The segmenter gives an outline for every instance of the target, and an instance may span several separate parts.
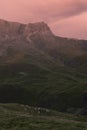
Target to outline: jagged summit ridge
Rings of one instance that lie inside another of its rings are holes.
[[[47,24],[44,22],[31,23],[25,24],[15,22],[11,22],[4,20],[0,19],[0,55],[7,55],[7,51],[9,47],[10,48],[14,50],[18,51],[19,54],[21,50],[21,53],[30,53],[28,52],[32,50],[31,49],[36,53],[36,50],[38,54],[38,48],[43,48],[43,45],[41,45],[45,42],[43,41],[48,41],[45,43],[51,43],[51,39],[55,37],[54,36],[51,31]]]
[[[28,35],[28,34],[32,35],[37,33],[52,35],[52,33],[50,29],[46,23],[44,22],[31,23],[25,24],[14,22],[9,22],[5,20],[0,19],[0,35],[8,35],[6,34],[11,35],[17,35],[15,36],[20,35]]]
[[[44,22],[39,22],[35,23],[29,23],[28,25],[31,30],[32,31],[36,30],[41,32],[42,31],[50,31],[50,29],[46,23]]]
[[[45,22],[39,22],[35,23],[30,23],[26,25],[25,29],[25,33],[23,33],[27,35],[28,34],[30,36],[37,34],[36,35],[40,34],[38,35],[48,36],[52,36],[53,34],[49,27],[48,26]]]

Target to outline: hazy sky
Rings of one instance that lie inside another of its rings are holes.
[[[78,38],[87,39],[87,0],[0,0],[0,18],[3,19],[12,21],[16,21],[24,23],[35,22],[40,21],[44,21],[48,23],[48,24],[56,35],[60,35],[61,36]]]

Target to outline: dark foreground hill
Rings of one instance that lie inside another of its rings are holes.
[[[23,24],[5,21],[4,20],[0,20],[0,102],[5,103],[18,103],[27,104],[33,106],[39,106],[47,108],[55,109],[61,111],[71,112],[74,113],[87,114],[86,108],[87,106],[87,50],[87,41],[83,40],[78,40],[58,37],[53,34],[47,24],[43,22],[38,23]]]
[[[82,116],[78,116],[65,114],[61,113],[48,109],[41,108],[37,108],[31,107],[27,105],[15,104],[0,104],[0,129],[3,130],[35,130],[53,130],[86,130],[87,128],[87,118]]]

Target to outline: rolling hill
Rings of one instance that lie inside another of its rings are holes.
[[[31,107],[27,105],[15,104],[0,104],[0,129],[3,130],[34,130],[34,129],[39,130],[45,129],[46,130],[69,130],[86,130],[87,128],[87,117],[73,115],[69,114],[65,114],[55,111],[49,109],[41,108]]]

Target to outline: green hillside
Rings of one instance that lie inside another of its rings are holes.
[[[44,68],[33,64],[26,64],[20,63],[22,64],[16,64],[6,65],[0,66],[0,75],[1,73],[0,80],[0,102],[11,102],[26,104],[34,106],[38,106],[55,109],[60,111],[73,112],[78,112],[79,109],[83,109],[86,102],[84,98],[87,90],[86,83],[87,85],[87,79],[86,74],[81,73],[69,68],[65,67],[61,67],[52,69],[48,68]]]
[[[41,108],[37,108],[31,107],[27,105],[15,104],[0,104],[0,129],[3,130],[35,130],[33,129],[40,130],[71,130],[86,130],[87,128],[87,118],[82,116],[78,116],[65,114],[54,111],[49,109]]]

